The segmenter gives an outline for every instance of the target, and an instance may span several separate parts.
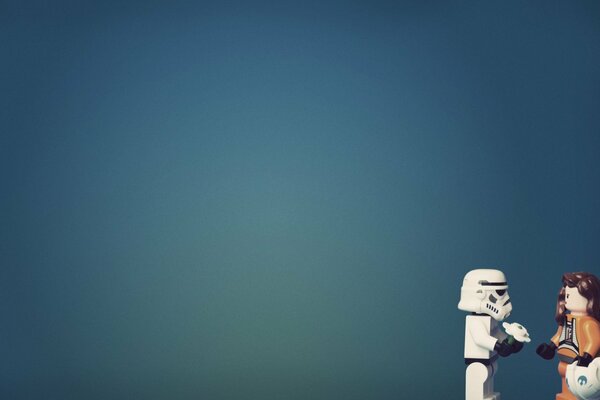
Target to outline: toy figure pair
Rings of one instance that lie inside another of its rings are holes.
[[[508,286],[503,271],[489,269],[477,269],[466,274],[461,290],[461,298],[457,308],[472,313],[466,317],[464,362],[468,365],[466,372],[466,400],[499,400],[501,395],[493,390],[493,379],[497,369],[497,356],[506,357],[520,351],[525,343],[530,341],[527,331],[522,325],[503,323],[504,333],[497,325],[511,314],[512,306],[507,290]],[[555,317],[558,327],[556,334],[550,339],[550,343],[540,344],[535,352],[545,359],[550,360],[558,353],[559,363],[558,370],[562,380],[562,392],[556,395],[556,400],[600,400],[600,280],[592,274],[584,272],[564,273],[562,280],[563,285],[559,292]]]

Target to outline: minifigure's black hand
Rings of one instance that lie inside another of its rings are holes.
[[[584,355],[582,356],[578,356],[577,358],[578,366],[583,367],[588,367],[592,360],[593,360],[593,356],[592,356],[588,353],[584,353]]]
[[[494,349],[501,357],[506,357],[513,353],[512,345],[508,344],[507,340],[502,341],[504,342],[496,342]]]
[[[556,345],[552,342],[548,344],[544,343],[541,344],[537,347],[536,352],[541,357],[547,360],[548,360],[552,359],[555,355],[556,349]]]
[[[514,341],[511,346],[512,346],[512,351],[513,353],[517,353],[522,349],[524,345],[523,343],[518,341]]]

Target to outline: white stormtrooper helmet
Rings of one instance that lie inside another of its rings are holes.
[[[507,290],[508,286],[503,271],[492,269],[477,269],[469,272],[465,275],[461,291],[461,298],[458,307],[461,310],[471,312],[487,314],[496,320],[501,321],[508,317],[512,310],[512,306]]]
[[[567,366],[566,375],[566,382],[571,392],[580,400],[595,400],[600,399],[600,358],[595,358],[589,365],[588,367],[581,367],[574,363]]]

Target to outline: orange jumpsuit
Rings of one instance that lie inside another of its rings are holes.
[[[560,361],[558,366],[558,370],[562,380],[562,392],[556,395],[556,400],[577,400],[577,398],[569,391],[565,381],[566,367],[574,361],[576,356],[583,356],[585,352],[589,354],[593,357],[596,357],[600,351],[600,323],[595,318],[588,316],[573,316],[570,314],[566,314],[564,324],[560,325],[556,333],[551,340],[558,348],[557,352]]]

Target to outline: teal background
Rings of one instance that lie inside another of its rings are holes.
[[[584,270],[599,273],[600,195],[600,7],[598,2],[348,2],[256,3],[163,1],[7,3],[0,8],[1,57],[0,166],[2,184],[0,238],[0,397],[8,399],[462,399],[464,391],[464,314],[456,309],[462,277],[472,267],[501,267],[508,276],[515,311],[510,319],[527,325],[534,342],[515,356],[501,361],[497,384],[505,399],[552,399],[559,386],[555,363],[537,358],[534,346],[554,334],[554,304],[563,271]]]

